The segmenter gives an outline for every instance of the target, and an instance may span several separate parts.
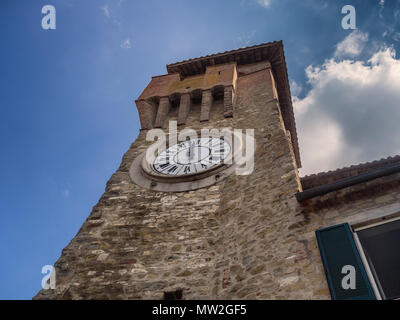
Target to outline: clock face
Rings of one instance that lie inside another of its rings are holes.
[[[209,170],[223,163],[224,159],[226,159],[231,152],[231,145],[223,139],[214,137],[210,137],[208,138],[196,138],[179,143],[161,152],[155,159],[153,163],[153,167],[156,172],[161,174],[173,176],[180,176],[199,173]]]

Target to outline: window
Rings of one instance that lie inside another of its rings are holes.
[[[382,299],[400,299],[400,219],[387,221],[357,229],[355,231],[359,246],[360,253],[364,256],[364,263],[372,276],[374,284],[380,293]]]
[[[178,289],[174,291],[164,292],[164,300],[182,300],[183,295],[183,291],[182,289]]]
[[[365,270],[362,260],[356,246],[350,226],[346,223],[337,225],[322,229],[316,231],[317,240],[331,296],[333,300],[375,300],[376,296],[370,283],[369,278]],[[349,288],[343,285],[343,281],[346,277],[346,268],[350,266],[353,270],[351,278],[356,282]]]
[[[396,212],[397,217],[392,219],[382,217],[378,223],[361,223],[352,227],[347,222],[315,231],[320,253],[332,299],[337,300],[371,299],[400,300],[400,218]]]

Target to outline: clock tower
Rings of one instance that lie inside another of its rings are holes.
[[[105,191],[77,234],[67,246],[55,264],[56,289],[40,290],[35,299],[248,299],[297,298],[296,290],[285,291],[282,268],[296,249],[290,243],[295,236],[289,227],[302,221],[295,195],[301,188],[297,171],[301,165],[287,72],[282,42],[272,42],[251,47],[205,56],[167,65],[167,74],[154,76],[136,101],[141,127],[138,137],[123,157],[120,166],[107,183]],[[250,151],[244,138],[237,143],[212,131],[251,130],[254,143],[253,166],[247,174],[238,174],[234,159],[229,164],[226,160]],[[157,139],[150,138],[165,132],[166,143],[155,152],[148,152]],[[180,139],[180,134],[185,131],[193,134]],[[176,134],[177,139],[171,143],[171,137]],[[201,135],[202,130],[208,130],[209,134]]]

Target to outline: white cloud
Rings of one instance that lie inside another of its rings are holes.
[[[383,13],[385,2],[385,0],[380,0],[379,3],[379,18],[382,19],[383,19]]]
[[[375,53],[368,61],[338,60],[332,59],[327,61],[320,67],[309,66],[305,71],[312,90],[302,99],[294,99],[294,107],[296,116],[303,167],[300,171],[302,175],[328,170],[377,159],[400,153],[400,60],[396,59],[394,50],[390,48],[384,48]]]
[[[368,35],[367,33],[363,33],[357,30],[356,30],[351,33],[341,42],[336,46],[336,50],[334,56],[337,57],[343,58],[344,57],[358,57],[364,48],[368,39]]]
[[[293,80],[294,81],[291,81],[290,85],[291,93],[293,96],[297,96],[301,93],[303,89],[302,85],[297,83],[297,82]]]
[[[108,5],[105,5],[99,8],[103,11],[103,13],[107,18],[110,17],[110,10]]]
[[[131,43],[129,38],[128,38],[123,41],[122,42],[120,45],[120,47],[124,49],[128,49],[131,48]]]
[[[62,194],[65,198],[69,198],[70,194],[70,190],[68,189],[64,189],[66,190],[63,190]]]
[[[257,31],[253,30],[252,31],[238,36],[234,39],[237,47],[242,47],[249,46],[251,43],[253,39],[256,32]]]
[[[269,8],[271,4],[271,0],[257,0],[257,3],[260,5],[265,8]]]
[[[400,32],[396,32],[396,34],[395,32],[392,38],[394,41],[400,42]]]

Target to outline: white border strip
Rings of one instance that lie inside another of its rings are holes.
[[[356,232],[353,232],[353,236],[362,261],[366,271],[369,280],[371,284],[373,290],[377,299],[378,300],[382,300],[382,298],[375,280],[371,271],[369,265],[365,256],[365,254]]]

